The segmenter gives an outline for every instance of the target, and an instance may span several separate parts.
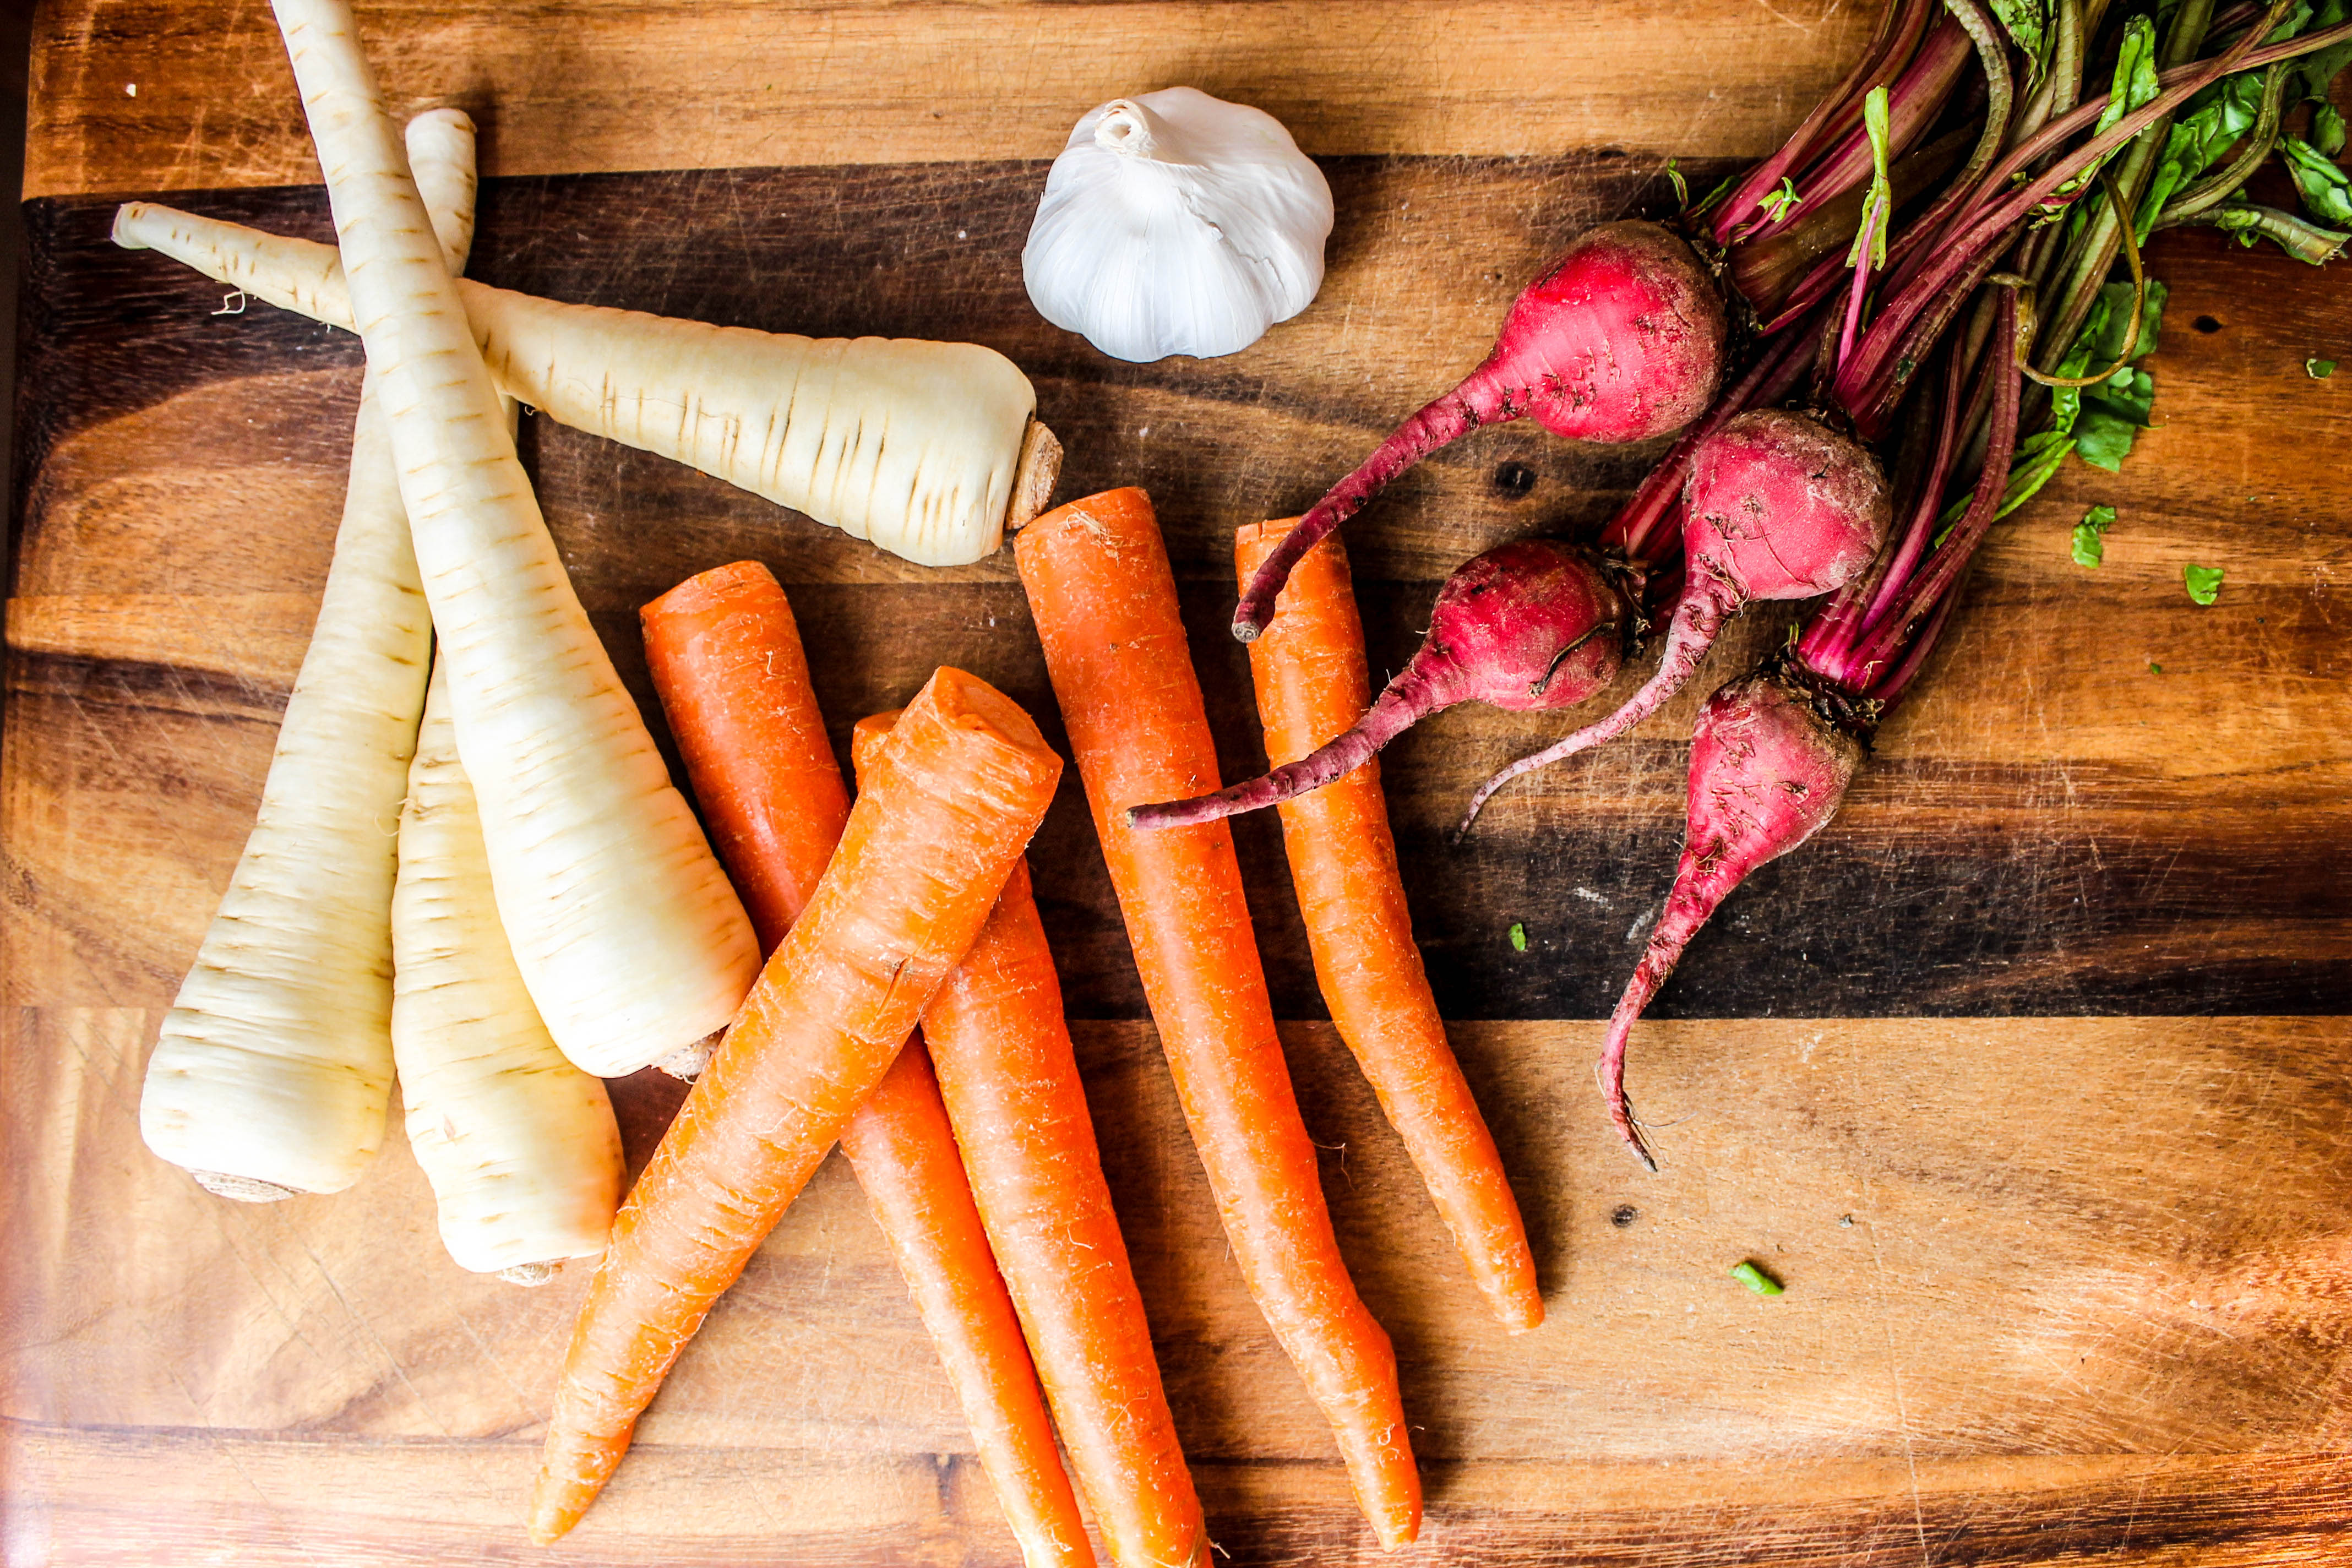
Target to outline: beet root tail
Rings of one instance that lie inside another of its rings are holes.
[[[1389,684],[1358,724],[1299,760],[1243,783],[1189,800],[1142,805],[1129,808],[1126,815],[1129,826],[1145,830],[1196,826],[1276,805],[1329,784],[1370,760],[1381,747],[1421,718],[1454,701],[1456,698],[1422,670],[1410,665]]]
[[[1624,1085],[1625,1065],[1633,1027],[1675,966],[1688,942],[1739,879],[1711,876],[1703,858],[1686,846],[1678,867],[1674,891],[1612,1017],[1597,1074],[1605,1109],[1621,1140],[1651,1173],[1659,1166],[1637,1123]]]
[[[1759,673],[1729,682],[1708,700],[1694,730],[1687,791],[1685,837],[1673,890],[1612,1018],[1598,1071],[1607,1112],[1622,1141],[1654,1172],[1657,1164],[1635,1121],[1624,1088],[1624,1068],[1632,1029],[1679,961],[1689,942],[1729,894],[1754,870],[1798,847],[1833,817],[1863,755],[1862,742],[1822,718],[1807,691],[1771,674]]]
[[[1474,794],[1454,837],[1457,843],[1468,832],[1488,798],[1514,779],[1617,738],[1649,717],[1693,678],[1727,620],[1743,603],[1735,591],[1719,580],[1698,574],[1688,580],[1664,635],[1662,661],[1651,679],[1611,716],[1574,731],[1550,746],[1520,758],[1491,775]]]
[[[1238,600],[1232,630],[1242,642],[1255,641],[1273,616],[1277,595],[1299,560],[1314,546],[1361,510],[1394,479],[1434,451],[1485,426],[1517,419],[1524,410],[1513,405],[1496,378],[1497,360],[1492,356],[1455,388],[1423,406],[1397,427],[1362,464],[1331,488],[1292,528],[1260,565]]]

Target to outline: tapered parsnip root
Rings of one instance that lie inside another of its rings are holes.
[[[625,1074],[726,1024],[755,977],[759,956],[750,925],[576,597],[520,466],[494,387],[450,278],[432,247],[420,203],[341,0],[278,0],[277,11],[329,185],[354,319],[379,376],[412,536],[448,678],[457,746],[477,794],[500,916],[530,994],[556,1042],[579,1067],[600,1076]]]
[[[924,565],[964,564],[984,558],[1049,502],[1062,449],[1048,429],[1035,421],[1033,386],[1007,358],[982,345],[875,338],[820,340],[549,300],[464,281],[458,297],[499,388],[556,421],[677,460]],[[352,331],[352,300],[335,247],[271,236],[151,204],[129,203],[118,212],[112,235],[121,247],[155,249],[266,301]]]
[[[450,1255],[462,1268],[526,1284],[544,1283],[568,1258],[601,1256],[620,1196],[623,1152],[604,1085],[567,1062],[550,1037],[528,993],[498,917],[475,798],[457,755],[443,673],[436,670],[429,689],[398,837],[400,872],[391,909],[395,972],[391,1031],[410,1145],[436,1194],[439,1232]]]
[[[375,384],[363,387],[342,517],[318,620],[281,726],[253,831],[149,1062],[141,1102],[141,1129],[149,1147],[219,1196],[254,1204],[348,1187],[380,1148],[393,1077],[390,921],[395,827],[424,695],[431,633]],[[434,195],[431,209],[446,268],[461,266],[472,225],[473,126],[457,110],[436,110],[410,125],[410,160]]]

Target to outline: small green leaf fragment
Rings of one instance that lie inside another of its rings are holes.
[[[2149,671],[2153,674],[2162,675],[2163,668],[2160,663],[2151,661],[2148,666]]]
[[[2347,140],[2347,129],[2345,118],[2331,103],[2322,102],[2314,109],[2311,122],[2311,142],[2316,151],[2330,159],[2339,157],[2345,150]]]
[[[2308,357],[2304,364],[2308,377],[2316,380],[2328,378],[2335,372],[2337,361]]]
[[[1688,208],[1690,198],[1687,182],[1677,167],[1676,160],[1670,158],[1664,169],[1665,174],[1675,192],[1678,208]]]
[[[2192,601],[2200,605],[2210,606],[2215,603],[2224,576],[2224,570],[2187,563],[2183,569],[2186,590]]]
[[[2072,557],[2076,565],[2087,568],[2096,568],[2102,564],[2104,557],[2103,535],[2116,520],[2116,510],[2111,505],[2098,505],[2089,509],[2072,532]]]
[[[1874,176],[1846,264],[1849,269],[1862,265],[1866,255],[1872,268],[1884,268],[1886,256],[1886,231],[1893,203],[1888,164],[1890,132],[1887,89],[1882,86],[1873,89],[1864,102],[1864,124],[1873,155]]]
[[[1524,923],[1514,922],[1509,929],[1508,937],[1511,944],[1515,951],[1523,952],[1528,950],[1528,943]]]
[[[1735,1265],[1728,1271],[1731,1276],[1759,1296],[1776,1297],[1785,1293],[1783,1285],[1754,1261],[1748,1260]]]
[[[1803,199],[1797,191],[1792,178],[1784,175],[1779,186],[1761,199],[1759,205],[1772,222],[1779,223],[1801,204]]]

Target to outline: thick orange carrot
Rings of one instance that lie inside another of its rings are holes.
[[[925,1013],[924,1033],[990,1242],[1012,1289],[1079,1484],[1115,1560],[1126,1568],[1181,1568],[1206,1563],[1209,1548],[1202,1512],[1167,1405],[1144,1310],[1105,1178],[1061,1003],[1059,984],[1024,867],[1016,868],[981,935]],[[897,718],[888,713],[861,720],[853,735],[853,758],[862,772]]]
[[[982,680],[941,668],[905,712],[805,910],[773,955],[616,1218],[610,1246],[593,1279],[566,1357],[532,1504],[531,1536],[542,1544],[562,1536],[588,1507],[625,1452],[635,1421],[712,1303],[736,1278],[851,1118],[884,1078],[925,1005],[974,940],[1049,804],[1062,766],[1025,712]]]
[[[829,744],[789,605],[772,574],[758,563],[740,563],[699,574],[646,606],[641,616],[653,679],[727,868],[743,892],[764,952],[775,949],[817,884],[849,814],[849,798]],[[982,1460],[1028,1564],[1091,1565],[1093,1557],[1011,1296],[1000,1278],[923,1046],[916,1038],[842,1131],[841,1143],[884,1231],[954,1387]]]
[[[1412,935],[1376,758],[1328,784],[1278,804],[1285,846],[1319,984],[1338,1031],[1360,1065],[1493,1310],[1514,1333],[1539,1325],[1544,1310],[1522,1220],[1491,1135],[1452,1052]],[[1305,756],[1356,724],[1372,701],[1362,633],[1345,552],[1334,534],[1302,556],[1281,592],[1275,617],[1249,652],[1269,763],[1278,767]],[[1234,545],[1237,574],[1245,587],[1296,519],[1241,528]]]
[[[849,816],[849,796],[826,735],[793,616],[782,588],[765,566],[743,561],[698,574],[643,607],[641,617],[651,676],[715,847],[747,908],[764,953],[772,952],[809,900]]]
[[[1274,1022],[1229,832],[1224,822],[1139,833],[1123,816],[1135,804],[1194,796],[1219,787],[1215,755],[1178,610],[1173,577],[1147,495],[1129,488],[1076,501],[1033,522],[1016,539],[1016,558],[1143,983],[1181,1103],[1247,1287],[1333,1428],[1361,1507],[1386,1546],[1412,1540],[1419,1527],[1420,1484],[1410,1449],[1391,1344],[1359,1298],[1340,1256],[1320,1186],[1317,1160],[1297,1110]]]
[[[1029,1568],[1091,1566],[1095,1562],[1012,1300],[997,1268],[920,1035],[908,1042],[881,1084],[844,1128],[840,1142],[889,1241],[957,1392],[982,1459]]]

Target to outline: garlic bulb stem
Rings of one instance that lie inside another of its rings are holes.
[[[1153,158],[1165,126],[1141,104],[1132,100],[1118,100],[1108,105],[1093,138],[1097,146],[1125,157]]]

